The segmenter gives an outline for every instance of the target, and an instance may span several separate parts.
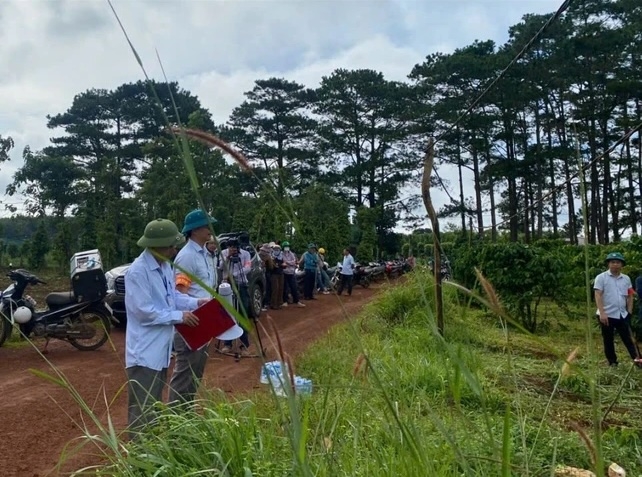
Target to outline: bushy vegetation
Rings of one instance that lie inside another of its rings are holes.
[[[545,238],[530,243],[509,241],[507,236],[500,236],[499,240],[483,239],[459,232],[448,232],[442,235],[444,258],[449,260],[456,281],[471,289],[482,290],[474,269],[479,269],[491,283],[508,308],[524,327],[534,332],[542,326],[546,327],[551,302],[569,318],[575,320],[585,317],[587,294],[593,300],[592,285],[596,276],[606,270],[605,257],[609,252],[618,251],[624,254],[627,262],[623,270],[633,281],[642,273],[642,237],[635,235],[626,241],[604,245],[574,245],[563,239]],[[413,254],[421,260],[428,261],[433,257],[432,234],[424,230],[405,236],[402,248],[405,254]],[[642,337],[642,324],[635,313],[633,326],[638,337]]]
[[[265,476],[306,475],[329,476],[446,476],[549,475],[559,463],[591,469],[592,452],[580,435],[596,443],[598,453],[607,462],[616,461],[634,475],[642,470],[640,428],[636,415],[642,375],[625,367],[614,371],[601,365],[601,357],[593,338],[587,342],[584,322],[571,322],[558,310],[553,313],[551,331],[538,336],[508,329],[486,311],[469,308],[467,299],[451,287],[446,292],[447,318],[445,338],[436,333],[433,317],[431,277],[426,270],[418,270],[401,286],[388,289],[355,320],[335,328],[330,335],[307,351],[299,361],[294,372],[313,379],[314,390],[311,396],[274,397],[266,390],[233,401],[212,393],[203,396],[200,412],[167,411],[155,429],[136,443],[106,453],[110,461],[100,468],[99,475],[153,475],[176,476],[192,475]],[[606,414],[598,440],[592,418]]]

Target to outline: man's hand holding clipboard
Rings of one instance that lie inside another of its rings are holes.
[[[181,335],[190,349],[195,350],[200,348],[205,345],[213,338],[223,333],[237,324],[217,299],[202,298],[198,300],[199,307],[192,312],[183,312],[183,323],[176,325],[176,329]]]

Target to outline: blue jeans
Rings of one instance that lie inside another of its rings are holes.
[[[317,286],[322,289],[326,290],[330,288],[330,279],[326,271],[324,270],[319,270],[317,274]]]

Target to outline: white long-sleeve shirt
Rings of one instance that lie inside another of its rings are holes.
[[[217,285],[217,271],[214,266],[213,256],[209,252],[204,246],[200,246],[190,238],[187,243],[178,253],[174,260],[174,263],[196,277],[209,287],[215,290]],[[211,294],[198,283],[187,276],[180,270],[177,267],[175,271],[177,282],[180,286],[180,281],[184,281],[189,282],[189,287],[187,291],[187,295],[198,298],[210,298]]]
[[[169,366],[174,332],[174,325],[182,322],[182,311],[191,311],[197,308],[198,300],[181,293],[176,290],[173,270],[168,262],[159,263],[147,248],[135,260],[125,273],[125,304],[127,316],[125,367],[142,366],[159,371]]]
[[[351,254],[349,254],[344,256],[342,266],[340,273],[343,275],[352,275],[354,274],[353,267],[355,264],[354,260]]]

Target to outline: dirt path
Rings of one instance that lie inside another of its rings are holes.
[[[79,409],[69,393],[55,384],[34,375],[31,368],[52,374],[52,369],[30,345],[19,349],[0,348],[0,477],[18,476],[39,477],[47,475],[63,475],[54,469],[66,445],[82,434],[78,426],[83,426]],[[55,341],[50,342],[47,359],[63,373],[81,396],[105,422],[106,408],[105,402],[110,402],[109,412],[116,429],[123,429],[126,424],[126,391],[122,391],[126,378],[124,370],[124,332],[116,329],[112,334],[113,346],[106,345],[98,351],[80,352],[63,342]],[[307,308],[292,307],[270,312],[287,352],[294,358],[333,326],[344,319],[342,308],[336,296],[319,294],[317,301],[306,302]],[[209,388],[219,388],[229,394],[243,392],[259,387],[260,359],[244,359],[237,363],[230,357],[212,353],[206,372],[205,385]],[[355,287],[352,298],[343,297],[343,305],[350,316],[355,316],[383,284],[374,284],[368,289]],[[262,336],[268,359],[274,359],[276,355],[267,336]],[[43,342],[35,343],[42,350]],[[268,327],[265,318],[263,324]]]

